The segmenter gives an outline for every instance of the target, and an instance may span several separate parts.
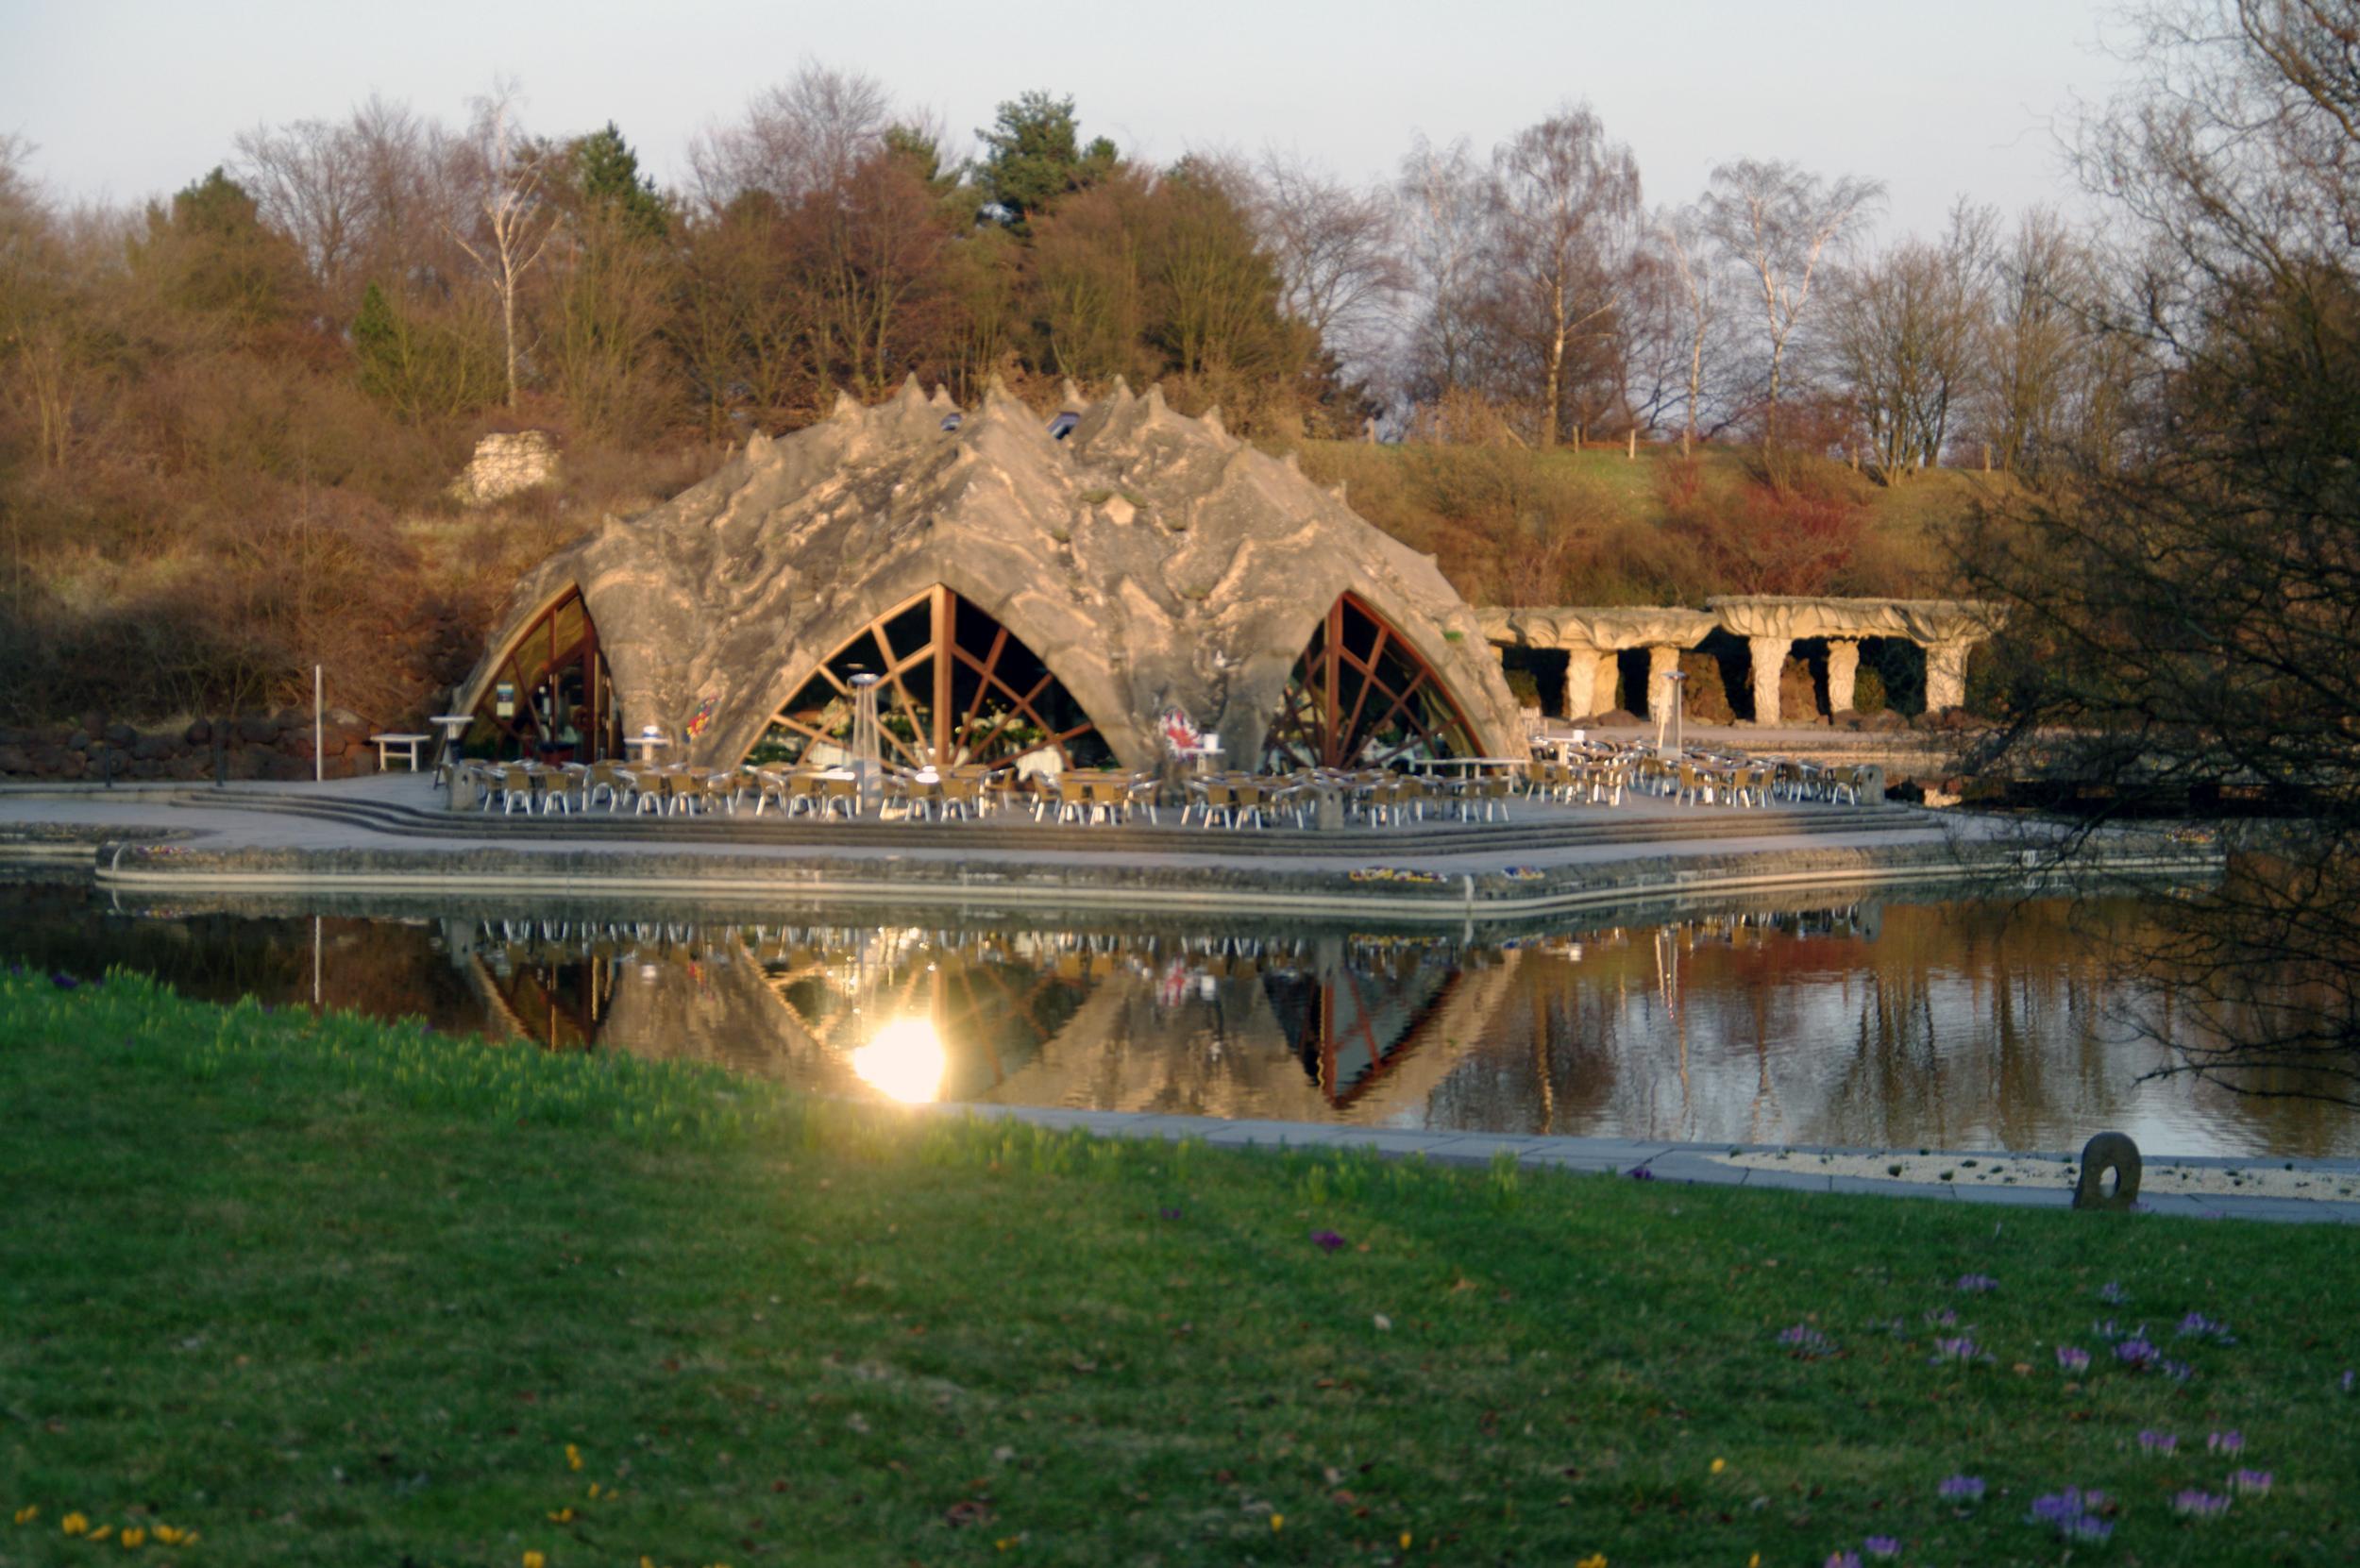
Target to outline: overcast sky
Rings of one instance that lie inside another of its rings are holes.
[[[1299,151],[1357,180],[1389,174],[1417,131],[1440,143],[1464,136],[1480,151],[1565,102],[1586,99],[1636,152],[1651,203],[1690,199],[1716,161],[1747,155],[1884,179],[1893,194],[1888,228],[1932,228],[1960,194],[2008,208],[2077,199],[2059,164],[2057,140],[2075,99],[2102,99],[2116,69],[2096,46],[2103,6],[2091,0],[1988,0],[1971,8],[1910,0],[1461,0],[1459,5],[1289,0],[932,5],[925,0],[622,5],[607,0],[431,0],[368,8],[300,0],[0,0],[0,127],[37,143],[31,171],[60,197],[132,200],[177,189],[228,158],[239,128],[339,115],[374,92],[452,120],[502,72],[521,81],[531,128],[560,135],[616,121],[661,184],[684,177],[688,139],[808,59],[878,76],[904,105],[932,110],[964,138],[1003,100],[1035,86],[1075,97],[1086,133],[1109,134],[1127,154],[1168,162],[1194,146]]]

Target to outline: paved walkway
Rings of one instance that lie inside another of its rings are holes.
[[[2003,1160],[2013,1167],[2051,1163],[2059,1169],[2054,1184],[2001,1186],[1923,1184],[1829,1175],[1810,1170],[1819,1155],[1885,1155],[1884,1151],[1793,1148],[1795,1169],[1770,1171],[1734,1167],[1712,1156],[1770,1146],[1357,1128],[1313,1123],[1222,1120],[1203,1117],[955,1103],[912,1107],[913,1113],[1002,1119],[1116,1138],[1195,1138],[1210,1147],[1308,1150],[1372,1149],[1390,1158],[1420,1156],[1441,1164],[1485,1167],[1505,1155],[1532,1168],[1627,1176],[1642,1170],[1658,1181],[1804,1192],[1920,1198],[1981,1206],[2070,1209],[2071,1187],[2062,1172],[2075,1155],[1956,1150],[1962,1159]],[[2169,1216],[2360,1225],[2360,1202],[2143,1192],[2142,1210]],[[2170,1165],[2228,1168],[2288,1164],[2277,1158],[2172,1157]],[[2360,1160],[2291,1161],[2297,1170],[2349,1177],[2360,1172]]]
[[[795,861],[813,858],[813,845],[734,842],[724,839],[611,842],[565,836],[524,838],[489,827],[479,835],[465,832],[429,839],[360,822],[244,809],[208,808],[195,800],[207,786],[180,784],[106,789],[0,785],[0,825],[96,829],[128,837],[146,833],[200,834],[208,850],[370,850],[503,851],[522,855],[568,855],[588,851]],[[1692,839],[1660,839],[1640,833],[1627,839],[1514,851],[1516,862],[1539,868],[1675,856],[1732,856],[1789,850],[1993,843],[2021,833],[2022,824],[1990,817],[1964,817],[1896,808],[1890,820],[1872,829],[1800,835],[1766,815],[1762,833]],[[908,842],[886,849],[846,844],[823,850],[832,861],[955,863],[984,853],[1002,865],[1074,865],[1110,852],[1092,847],[1092,828],[1073,826],[1071,846],[1047,850],[929,841],[929,825],[913,823]],[[1384,829],[1348,829],[1330,852],[1288,855],[1287,865],[1306,871],[1347,871],[1378,863],[1454,874],[1499,869],[1504,855],[1496,843],[1468,854],[1410,851],[1390,845]],[[1743,829],[1746,809],[1682,806],[1650,797],[1633,796],[1614,807],[1517,803],[1515,822],[1576,821],[1643,828],[1651,818],[1676,824],[1708,818],[1718,826]],[[319,784],[242,784],[241,794],[279,793],[431,808],[440,803],[425,775],[389,774]],[[1202,851],[1114,851],[1125,864],[1179,868],[1234,868],[1235,832],[1205,830]]]

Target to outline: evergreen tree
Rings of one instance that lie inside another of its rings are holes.
[[[640,173],[637,157],[612,120],[598,130],[577,139],[571,147],[576,181],[585,211],[611,212],[621,231],[635,238],[661,239],[667,233],[667,213],[651,179]]]
[[[1029,232],[1029,220],[1049,211],[1063,195],[1093,186],[1113,172],[1121,161],[1115,145],[1104,136],[1081,146],[1073,98],[1054,99],[1046,92],[1033,91],[1000,105],[994,126],[976,132],[987,152],[974,171],[986,201],[1001,210],[1004,223],[1020,233]]]

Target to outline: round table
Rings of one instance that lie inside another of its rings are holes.
[[[625,737],[625,748],[643,753],[636,758],[638,766],[652,766],[657,749],[668,747],[668,736],[641,734]]]

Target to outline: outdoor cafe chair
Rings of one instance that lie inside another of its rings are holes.
[[[582,779],[582,809],[586,812],[597,804],[599,792],[604,790],[610,810],[618,809],[622,791],[626,786],[615,764],[603,761],[591,765]]]
[[[1712,797],[1712,786],[1708,777],[1695,764],[1683,761],[1677,765],[1677,788],[1675,799],[1682,804],[1709,802]]]
[[[1127,816],[1143,809],[1152,824],[1159,824],[1157,807],[1158,781],[1150,775],[1133,775],[1125,790],[1124,808]]]
[[[703,776],[689,772],[674,772],[665,776],[665,815],[695,815],[711,804],[710,786]]]
[[[754,816],[759,818],[766,806],[775,801],[784,816],[788,814],[788,782],[785,776],[771,768],[758,767],[753,770],[749,783],[754,797]]]
[[[1503,775],[1468,780],[1461,789],[1458,804],[1462,819],[1475,820],[1479,814],[1484,820],[1491,820],[1495,816],[1504,821],[1509,818],[1508,806],[1511,781]]]
[[[534,782],[531,773],[522,766],[508,766],[498,770],[498,792],[503,815],[512,814],[520,808],[530,816],[534,810]],[[493,791],[486,789],[485,807],[490,806]]]
[[[954,773],[941,781],[936,806],[936,819],[946,819],[953,816],[963,818],[971,818],[980,814],[983,799],[982,782],[980,778],[961,773]]]
[[[1201,807],[1204,826],[1212,827],[1217,818],[1225,825],[1235,826],[1237,806],[1237,786],[1221,780],[1205,780],[1199,787],[1194,806]]]
[[[1266,812],[1273,805],[1272,791],[1262,783],[1251,783],[1233,786],[1232,795],[1231,826],[1241,828],[1250,820],[1256,827],[1266,825]]]
[[[821,817],[840,816],[849,821],[858,816],[861,803],[858,779],[823,777],[818,780],[818,807]]]

